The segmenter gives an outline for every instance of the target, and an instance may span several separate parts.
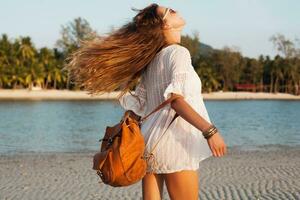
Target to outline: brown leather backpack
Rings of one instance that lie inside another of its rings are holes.
[[[138,119],[132,115],[132,111],[126,111],[119,123],[113,126],[107,126],[104,137],[98,141],[102,141],[100,151],[94,155],[93,162],[93,169],[96,170],[103,183],[116,187],[127,186],[135,183],[142,179],[146,173],[147,163],[145,155],[144,157],[145,143],[140,128],[141,123],[152,114],[162,108],[169,103],[178,98],[183,98],[179,95],[175,95],[166,100],[147,115],[140,119]],[[178,115],[176,114],[168,126],[168,128]]]

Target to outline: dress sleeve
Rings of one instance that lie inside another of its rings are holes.
[[[136,114],[142,117],[145,116],[146,108],[146,103],[145,105],[146,99],[146,94],[147,96],[144,78],[143,74],[141,80],[137,85],[136,85],[134,93],[135,96],[130,95],[132,94],[127,93],[119,99],[120,105],[126,110],[131,110]]]
[[[180,95],[184,97],[187,101],[192,94],[191,88],[191,84],[189,80],[191,80],[191,76],[190,69],[192,66],[190,53],[188,49],[182,46],[179,47],[181,48],[177,48],[171,53],[170,58],[170,67],[171,81],[167,87],[166,88],[163,95],[165,100],[169,98],[171,95],[171,93],[175,93]]]

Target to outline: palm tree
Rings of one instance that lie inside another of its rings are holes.
[[[39,63],[35,61],[36,62],[33,62],[31,66],[27,67],[27,69],[25,73],[25,85],[31,90],[33,86],[38,86],[42,88],[44,88],[44,68],[43,64]]]
[[[44,83],[45,81],[44,86],[47,90],[49,84],[52,84],[55,78],[54,72],[57,67],[57,62],[55,57],[54,56],[54,52],[51,50],[45,47],[40,49],[38,56],[39,64],[40,62],[44,69]]]
[[[0,40],[0,87],[3,88],[10,85],[10,79],[8,75],[9,67],[11,64],[11,60],[13,48],[11,43],[8,39],[8,37],[6,34],[2,34],[2,36]]]
[[[20,73],[16,73],[14,76],[16,80],[22,79],[22,83],[30,87],[30,90],[32,88],[32,84],[38,80],[35,80],[36,76],[36,72],[39,70],[36,65],[36,59],[35,57],[37,53],[31,41],[30,37],[21,37],[20,40],[17,40],[20,44],[17,50],[17,55],[19,62],[15,66],[16,70]],[[18,81],[14,81],[14,89],[17,82]]]

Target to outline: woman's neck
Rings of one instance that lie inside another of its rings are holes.
[[[165,31],[165,36],[167,45],[176,44],[180,43],[181,41],[181,31],[167,31],[166,33]]]

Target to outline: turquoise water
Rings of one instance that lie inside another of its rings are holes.
[[[76,101],[0,101],[0,153],[31,152],[66,152],[89,151],[95,151],[99,149],[100,145],[98,141],[103,135],[106,126],[114,124],[118,122],[124,110],[120,106],[118,101],[96,101],[91,100],[87,101]],[[204,101],[212,122],[216,125],[223,137],[228,147],[241,147],[245,149],[262,148],[266,145],[277,146],[284,145],[295,146],[300,145],[300,101],[278,100],[226,100],[222,101]]]

